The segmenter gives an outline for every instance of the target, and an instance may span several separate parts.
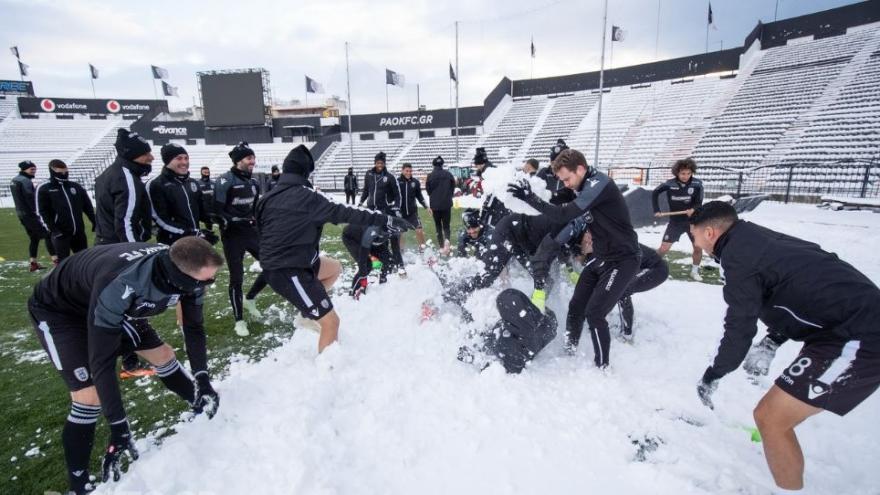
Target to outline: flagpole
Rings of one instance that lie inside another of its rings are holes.
[[[660,36],[660,26],[661,6],[662,0],[658,0],[657,19],[657,23],[655,43],[655,55],[654,60],[657,61],[658,59],[659,42]]]
[[[707,17],[706,31],[705,38],[705,53],[709,53],[709,30],[710,24]],[[712,3],[708,2],[708,8],[709,10],[707,12],[711,11],[711,4]]]
[[[351,121],[352,117],[351,106],[350,81],[349,60],[348,48],[349,43],[345,41],[346,65],[346,79],[348,103],[347,107],[348,115],[348,132],[350,143],[349,150],[350,148],[350,167],[354,168],[354,161],[353,152],[354,142],[352,136],[352,125]]]
[[[458,28],[458,21],[455,21],[455,57],[456,59],[455,70],[455,147],[456,155],[455,160],[456,164],[460,160],[459,137],[459,82],[460,78],[459,65],[459,51]]]
[[[615,43],[614,44],[615,39],[612,39],[610,44],[609,57],[609,70],[613,70],[613,50]]]
[[[157,100],[159,99],[155,80],[156,81],[155,77],[153,77],[152,80],[154,92],[154,99]]]
[[[594,167],[599,167],[599,147],[601,131],[601,117],[604,82],[604,66],[605,46],[607,35],[607,20],[608,0],[604,0],[603,31],[601,47],[599,94],[597,112],[596,140],[594,152]]]
[[[93,98],[96,99],[96,95],[94,83],[94,79],[91,68],[90,66],[90,81],[93,93]]]
[[[389,97],[387,80],[385,85],[386,101],[386,113],[389,113]]]

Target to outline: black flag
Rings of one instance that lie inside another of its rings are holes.
[[[177,97],[178,95],[177,87],[174,87],[170,85],[164,81],[162,81],[163,94],[166,96],[173,96]]]
[[[19,51],[17,46],[13,46],[9,48],[11,52],[17,59],[20,58]]]
[[[536,56],[536,51],[533,39],[532,37],[530,49],[531,57],[531,58],[535,58]]]
[[[450,61],[449,66],[449,78],[454,81],[458,82],[456,74]]]
[[[625,34],[626,34],[624,30],[618,26],[612,26],[612,41],[623,41],[625,38]]]
[[[390,70],[386,68],[386,85],[393,85],[403,87],[405,80],[404,75]]]
[[[708,5],[708,25],[713,25],[714,20],[713,19],[713,14],[711,4],[710,2]]]
[[[27,77],[28,75],[28,70],[29,66],[20,61],[18,63],[21,76],[23,77]]]
[[[99,75],[98,69],[94,66],[91,64],[89,64],[90,71],[92,80],[93,79],[98,79]]]
[[[152,74],[154,79],[158,79],[163,80],[168,78],[169,74],[167,70],[163,68],[157,66],[151,65]]]
[[[306,91],[308,93],[314,93],[319,94],[317,93],[324,94],[324,89],[322,84],[318,82],[306,75],[305,77]]]

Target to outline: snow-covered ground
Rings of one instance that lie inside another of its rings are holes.
[[[795,342],[781,348],[768,377],[760,386],[750,384],[741,370],[723,379],[715,398],[715,412],[700,405],[694,387],[718,346],[724,309],[720,287],[670,280],[649,293],[636,295],[636,344],[612,343],[612,368],[604,373],[593,368],[589,340],[575,358],[561,354],[559,337],[519,376],[507,376],[497,365],[481,372],[454,359],[467,329],[450,314],[420,325],[420,302],[439,294],[440,286],[427,266],[415,264],[407,277],[374,287],[358,302],[339,296],[333,301],[342,319],[341,342],[316,359],[316,334],[304,330],[260,362],[233,365],[229,377],[215,385],[223,400],[214,420],[201,417],[174,427],[178,432],[157,447],[141,440],[142,456],[117,484],[103,485],[99,491],[166,493],[438,494],[593,493],[650,494],[771,494],[774,487],[760,444],[750,441],[751,409],[779,373],[794,357],[799,347]],[[806,455],[806,483],[813,493],[877,494],[880,489],[875,447],[880,438],[880,395],[873,396],[843,420],[827,412],[809,420],[797,430]],[[746,219],[819,243],[880,282],[880,215],[867,212],[829,212],[812,207],[763,204]],[[479,292],[469,305],[479,325],[495,319],[494,288]],[[571,288],[565,287],[550,296],[549,306],[562,317]],[[659,244],[661,229],[645,229],[639,236],[648,246]],[[528,281],[515,271],[510,283],[527,289]],[[455,260],[458,269],[469,260]]]

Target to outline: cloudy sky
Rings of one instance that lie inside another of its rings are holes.
[[[152,63],[170,70],[170,84],[179,87],[179,98],[168,98],[173,109],[188,107],[198,97],[196,71],[260,67],[270,70],[273,96],[277,99],[304,99],[304,74],[323,84],[328,94],[345,96],[345,42],[349,41],[353,113],[385,111],[384,71],[386,67],[406,75],[406,88],[389,87],[391,112],[416,109],[416,83],[420,84],[421,103],[435,109],[450,106],[448,64],[455,56],[454,21],[459,21],[459,66],[462,106],[479,105],[504,75],[514,79],[541,77],[599,69],[603,0],[453,0],[276,2],[256,0],[114,2],[86,0],[0,0],[0,46],[18,46],[39,96],[91,97],[88,63],[94,64],[101,73],[95,84],[98,98],[153,98],[154,90],[149,67]],[[626,41],[614,44],[613,66],[622,66],[702,52],[705,48],[707,0],[609,0],[609,22],[625,28]],[[717,29],[710,30],[710,50],[739,46],[758,20],[773,21],[777,0],[715,0],[712,4]],[[778,0],[778,18],[800,15],[855,2],[840,0]],[[5,50],[0,57],[0,79],[19,79],[15,58]],[[537,53],[533,68],[528,48],[533,37]],[[311,102],[323,96],[309,95]]]

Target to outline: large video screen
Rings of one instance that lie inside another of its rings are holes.
[[[205,125],[209,127],[222,126],[255,125],[261,125],[265,122],[263,102],[263,82],[261,72],[245,72],[243,73],[211,74],[199,74],[200,79]]]

